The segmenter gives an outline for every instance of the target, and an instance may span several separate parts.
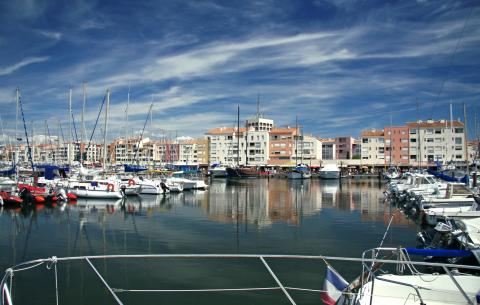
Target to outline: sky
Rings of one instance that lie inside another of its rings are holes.
[[[408,121],[449,118],[449,103],[453,104],[453,118],[463,120],[463,103],[467,106],[469,138],[474,138],[474,117],[480,105],[480,5],[479,1],[404,0],[400,1],[332,0],[295,1],[289,0],[225,1],[196,0],[126,1],[73,0],[69,1],[6,0],[0,2],[0,113],[5,134],[13,135],[15,128],[15,89],[19,87],[26,124],[36,135],[44,134],[46,120],[50,135],[60,135],[60,126],[68,139],[68,90],[72,88],[73,113],[80,138],[80,120],[83,100],[82,86],[86,81],[87,95],[85,118],[85,133],[90,136],[106,91],[110,91],[108,138],[141,132],[146,121],[149,105],[153,103],[152,114],[146,123],[145,137],[202,136],[211,128],[236,125],[238,106],[242,121],[256,113],[258,99],[261,112],[278,126],[295,126],[296,117],[304,133],[322,137],[359,136],[361,130],[404,124]],[[103,112],[93,138],[98,139],[103,128]],[[130,95],[128,126],[125,119],[128,91]]]

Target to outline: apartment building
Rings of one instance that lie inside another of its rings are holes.
[[[258,131],[271,131],[274,127],[274,122],[273,120],[264,118],[263,115],[258,113],[255,117],[246,120],[246,126],[249,130],[253,128],[253,130]]]
[[[189,139],[185,140],[179,141],[178,145],[179,151],[179,157],[177,163],[186,165],[193,164],[208,164],[208,139]]]
[[[336,158],[336,140],[333,138],[327,138],[318,140],[321,142],[322,157],[320,158],[323,160],[335,160]]]
[[[270,147],[269,154],[269,164],[274,165],[295,165],[292,163],[295,147],[294,148],[295,139],[299,131],[295,128],[287,127],[285,128],[274,128],[270,131],[269,136],[269,143]]]
[[[352,137],[337,137],[336,139],[335,137],[336,155],[336,159],[351,159],[354,154],[354,147],[355,139]]]
[[[371,165],[381,165],[385,164],[385,137],[384,130],[377,130],[372,130],[361,131],[361,144],[362,142],[361,151],[361,156],[362,162]]]
[[[314,160],[322,160],[322,142],[315,137],[311,135],[300,135],[297,144],[297,154],[293,156],[297,161],[298,164],[302,159],[304,163],[310,163]]]
[[[442,162],[464,162],[466,155],[465,134],[464,123],[459,121],[435,120],[408,122],[406,126],[409,130],[409,163],[413,166],[432,164],[437,161]]]
[[[269,132],[266,130],[255,130],[254,127],[246,128],[241,128],[238,132],[236,128],[221,127],[219,128],[215,128],[207,132],[206,134],[209,139],[210,161],[212,163],[220,163],[233,166],[237,164],[244,165],[267,165],[269,158]]]
[[[385,164],[389,165],[390,164],[394,166],[404,166],[409,165],[409,154],[410,150],[409,129],[407,126],[400,126],[396,127],[384,127],[385,140],[384,138],[385,146]]]

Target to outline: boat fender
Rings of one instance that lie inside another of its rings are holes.
[[[112,184],[108,184],[107,187],[107,191],[110,191],[108,192],[112,191],[113,193],[114,189],[114,185]]]
[[[77,196],[75,194],[71,193],[67,193],[67,198],[70,200],[76,200],[77,198]]]
[[[128,185],[131,186],[136,184],[136,183],[133,179],[129,179],[128,181]]]
[[[35,196],[35,202],[37,203],[41,203],[45,202],[45,198],[41,196]]]

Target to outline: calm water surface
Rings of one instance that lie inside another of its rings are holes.
[[[208,191],[194,191],[168,195],[164,197],[146,196],[119,201],[79,200],[76,205],[32,210],[2,210],[0,216],[0,268],[5,269],[16,263],[32,259],[49,257],[114,254],[235,253],[258,254],[294,254],[360,257],[364,250],[378,246],[393,214],[393,222],[383,246],[415,246],[416,225],[386,202],[382,193],[384,188],[377,180],[312,181],[292,181],[281,179],[259,179],[231,181],[216,179],[210,181],[211,186]],[[268,287],[277,286],[258,259],[229,259],[225,260],[205,259],[149,259],[133,260],[94,260],[96,267],[113,287],[131,289],[178,289]],[[280,290],[250,292],[194,293],[124,292],[118,294],[125,304],[290,304]],[[60,304],[115,304],[85,261],[58,263],[59,294]],[[54,271],[42,267],[15,274],[14,287],[14,304],[55,304]],[[284,285],[321,290],[325,269],[324,262],[271,259],[267,261]],[[334,266],[348,280],[352,280],[362,270],[359,264],[332,262]],[[298,304],[321,304],[318,293],[306,292],[291,292]]]

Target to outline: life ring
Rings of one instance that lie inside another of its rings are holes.
[[[107,191],[112,191],[113,193],[114,189],[114,185],[109,183],[107,186]]]
[[[136,184],[136,183],[133,179],[129,179],[128,181],[128,185],[131,186]]]

